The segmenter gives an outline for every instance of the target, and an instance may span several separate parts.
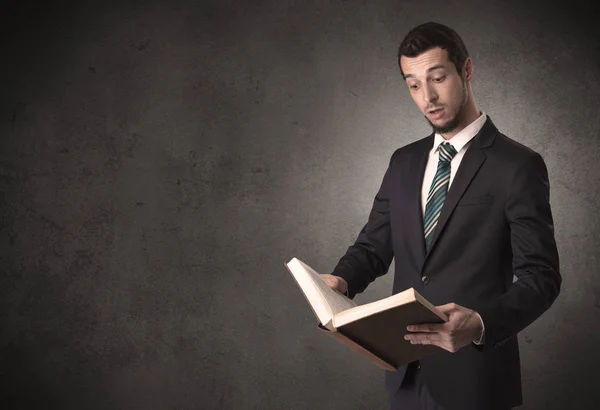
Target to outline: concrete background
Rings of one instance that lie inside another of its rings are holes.
[[[598,32],[591,7],[583,3],[440,1],[279,1],[61,2],[5,2],[0,15],[0,188],[1,194],[0,269],[0,408],[14,409],[386,409],[382,372],[317,332],[315,318],[282,264],[296,255],[324,274],[331,270],[364,223],[392,151],[431,132],[409,95],[396,64],[397,46],[411,27],[431,19],[452,26],[462,36],[475,63],[474,91],[479,105],[504,133],[542,153],[549,167],[552,203],[564,282],[559,298],[546,314],[520,334],[525,409],[591,409],[599,407],[600,285],[598,279],[600,238],[599,207],[600,105]],[[387,274],[356,299],[361,303],[390,295],[392,275]]]

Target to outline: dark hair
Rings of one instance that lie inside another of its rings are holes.
[[[400,62],[401,56],[411,57],[415,57],[426,51],[436,47],[439,47],[447,51],[449,59],[455,66],[458,73],[462,76],[461,71],[465,61],[469,57],[468,52],[460,36],[452,29],[444,25],[433,22],[427,22],[416,27],[410,30],[400,45],[398,53],[398,62],[403,78],[405,79]]]

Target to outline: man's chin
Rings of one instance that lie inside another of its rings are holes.
[[[435,133],[442,134],[448,133],[453,131],[458,127],[459,123],[458,118],[456,117],[441,124],[435,124],[431,121],[425,115],[425,118],[432,128]]]

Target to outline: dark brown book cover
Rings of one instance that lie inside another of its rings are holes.
[[[378,357],[363,347],[342,334],[336,331],[331,331],[319,323],[318,327],[332,337],[352,350],[356,352],[368,360],[372,362],[380,368],[392,371],[397,370],[393,366],[382,359]]]
[[[408,332],[405,328],[410,324],[435,323],[445,323],[441,318],[419,302],[415,301],[386,310],[360,319],[337,328],[337,331],[392,367],[397,368],[402,365],[442,351],[444,350],[438,346],[430,345],[412,344],[403,338]]]

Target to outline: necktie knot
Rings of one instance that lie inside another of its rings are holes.
[[[439,147],[439,160],[440,162],[449,163],[452,159],[457,153],[457,152],[453,145],[450,144],[446,142],[443,142]]]

